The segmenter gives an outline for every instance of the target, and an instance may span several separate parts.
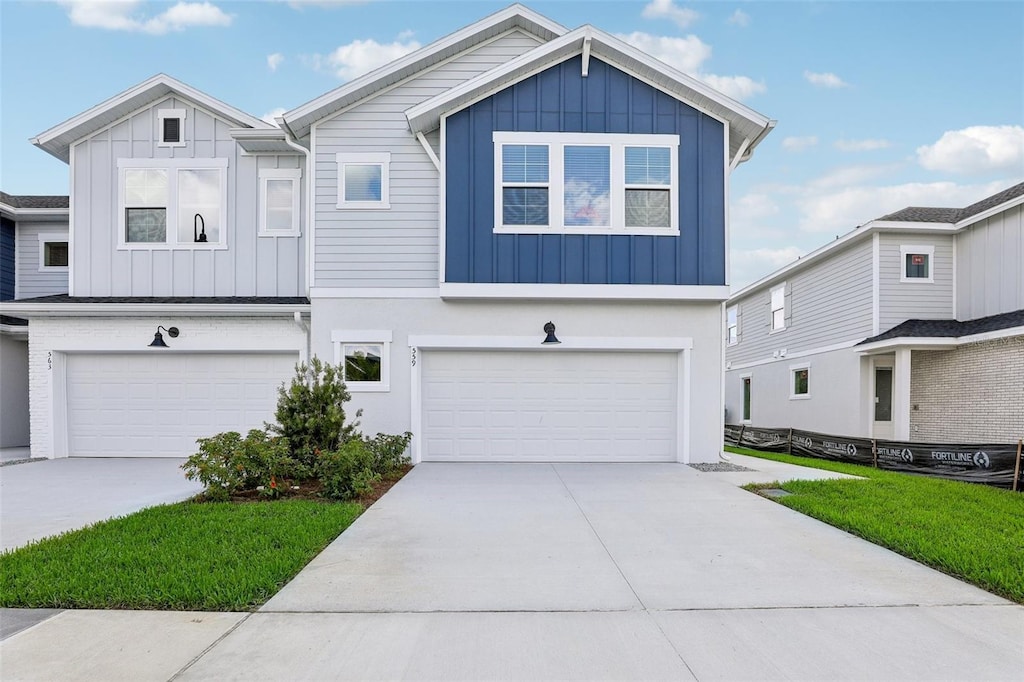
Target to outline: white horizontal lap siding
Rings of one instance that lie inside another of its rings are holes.
[[[786,329],[771,333],[770,294],[775,285],[769,285],[729,304],[738,306],[739,344],[726,347],[726,360],[734,364],[771,359],[775,351],[785,348],[788,353],[807,351],[869,337],[872,332],[872,245],[870,239],[866,239],[786,278]]]
[[[438,173],[417,139],[409,132],[404,110],[538,46],[537,39],[516,30],[421,74],[372,99],[315,126],[316,287],[434,287],[438,280]],[[390,152],[390,210],[339,210],[336,153],[369,153]],[[438,133],[430,133],[427,141],[439,152]]]
[[[39,235],[44,234],[49,235],[61,235],[59,238],[55,236],[54,241],[68,241],[68,222],[26,222],[22,221],[17,223],[16,244],[16,266],[17,297],[21,299],[68,293],[68,272],[66,268],[53,270],[40,270],[40,260],[42,256]]]
[[[953,237],[949,235],[909,235],[882,234],[879,239],[879,331],[884,332],[909,319],[950,319],[954,318],[953,303]],[[901,245],[934,246],[934,255],[931,266],[934,282],[900,282],[903,265],[900,249]]]
[[[1024,309],[1024,218],[1024,206],[1017,206],[971,226],[957,236],[956,257],[956,269],[957,319],[966,320]]]
[[[422,394],[423,458],[429,461],[676,461],[679,353],[464,351],[424,351],[423,356]]]

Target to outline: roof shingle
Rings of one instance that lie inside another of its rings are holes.
[[[66,195],[11,195],[4,192],[0,191],[0,203],[4,203],[13,208],[34,209],[64,209],[69,207],[69,197]]]
[[[953,338],[967,336],[1017,327],[1024,326],[1024,309],[966,321],[950,320],[930,320],[910,319],[883,333],[864,340],[859,345],[898,338]]]
[[[1024,183],[1020,183],[963,208],[912,207],[908,207],[879,218],[880,221],[904,222],[923,222],[956,223],[1018,197],[1024,195]]]

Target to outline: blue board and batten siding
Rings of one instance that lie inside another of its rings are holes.
[[[520,82],[446,118],[446,282],[486,283],[527,283],[725,285],[725,258],[724,125],[719,121],[605,63],[591,58],[588,78],[581,77],[581,57],[576,57]],[[679,134],[679,236],[657,236],[590,234],[494,234],[494,131]]]
[[[15,295],[15,222],[7,218],[0,218],[0,300],[13,300]]]

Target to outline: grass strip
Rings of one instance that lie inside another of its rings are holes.
[[[1024,495],[1007,490],[976,484],[932,478],[819,459],[727,447],[729,452],[859,476],[867,480],[846,479],[782,482],[779,487],[793,494],[774,500],[779,503],[1011,600],[1024,604]]]
[[[28,608],[143,609],[245,611],[263,604],[360,515],[361,505],[301,500],[286,500],[263,503],[182,503],[153,507],[130,515],[105,521],[0,554],[0,606]]]

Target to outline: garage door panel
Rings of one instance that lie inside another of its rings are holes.
[[[196,451],[195,439],[230,430],[243,432],[259,427],[272,418],[277,396],[277,387],[293,375],[297,354],[177,354],[156,355],[148,354],[73,354],[68,356],[66,391],[69,453],[73,456],[161,456],[184,457]]]

